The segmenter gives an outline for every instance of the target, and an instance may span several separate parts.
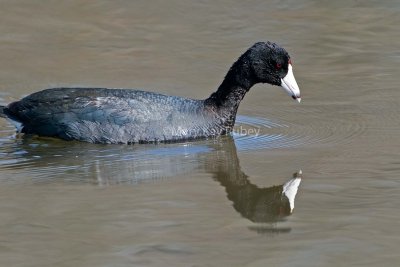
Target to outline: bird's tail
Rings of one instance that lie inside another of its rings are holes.
[[[4,112],[5,106],[1,106],[0,104],[0,117],[6,118],[7,117],[5,113]]]

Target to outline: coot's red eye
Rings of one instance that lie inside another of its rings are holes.
[[[280,69],[282,66],[282,64],[278,63],[276,63],[276,69]]]

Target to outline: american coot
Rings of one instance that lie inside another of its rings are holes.
[[[286,51],[275,43],[265,42],[258,42],[249,48],[231,67],[218,89],[205,100],[197,100],[130,89],[83,88],[53,88],[34,93],[18,101],[12,103],[4,107],[0,105],[0,116],[7,118],[19,125],[18,130],[22,133],[61,138],[67,140],[76,140],[94,143],[138,143],[182,141],[192,139],[210,137],[230,133],[235,122],[236,113],[240,102],[253,85],[259,83],[266,83],[281,86],[287,91],[292,98],[300,102],[300,92],[292,71],[292,66],[290,57]]]

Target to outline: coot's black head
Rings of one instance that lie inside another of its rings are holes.
[[[256,83],[268,83],[273,85],[282,86],[289,95],[300,103],[301,97],[299,88],[293,74],[291,60],[289,55],[285,49],[274,43],[266,42],[258,42],[251,47],[244,55],[249,62],[250,67],[251,66],[254,77]]]

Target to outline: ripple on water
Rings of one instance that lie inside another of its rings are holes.
[[[189,172],[200,167],[199,159],[204,156],[212,157],[218,146],[226,142],[221,138],[183,143],[171,144],[126,146],[116,145],[98,145],[76,142],[66,142],[61,140],[45,138],[23,138],[15,137],[13,128],[8,126],[1,132],[0,143],[0,167],[10,175],[17,170],[26,173],[33,177],[40,177],[39,181],[68,173],[75,177],[93,175],[94,179],[100,179],[101,173],[107,172],[109,176],[119,177],[119,182],[129,178],[132,173],[139,174],[144,180],[148,176],[163,176],[170,177],[182,171]],[[272,120],[260,117],[244,116],[238,116],[237,121],[233,135],[233,139],[236,146],[235,150],[248,151],[266,149],[293,148],[303,146],[345,143],[361,134],[365,127],[364,122],[355,115],[349,120],[336,114],[335,117],[320,119],[318,110],[304,112],[300,110],[297,115],[303,124],[299,124],[281,114],[276,115],[281,120]],[[157,171],[160,175],[154,175]]]
[[[296,115],[299,121],[303,122],[302,124],[293,122],[293,118],[286,119],[285,113],[278,114],[279,120],[271,120],[264,118],[239,115],[237,118],[233,134],[237,148],[241,150],[271,149],[282,148],[287,148],[314,145],[332,145],[349,142],[352,139],[362,134],[366,127],[365,121],[359,116],[355,114],[338,114],[336,111],[331,117],[325,109],[323,113],[318,108],[314,108],[310,111],[307,107],[307,112],[298,111]],[[324,114],[322,119],[321,114]]]

